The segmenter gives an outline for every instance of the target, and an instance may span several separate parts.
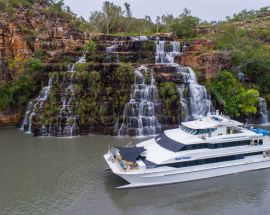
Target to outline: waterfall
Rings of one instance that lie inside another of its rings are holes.
[[[107,53],[111,53],[116,51],[118,45],[114,44],[114,45],[107,47],[106,46],[106,51]]]
[[[86,53],[84,53],[84,54],[76,63],[72,65],[68,71],[69,74],[70,72],[70,76],[68,76],[68,85],[64,93],[61,98],[61,106],[58,117],[59,122],[60,122],[58,126],[58,136],[62,136],[66,137],[78,135],[79,133],[79,128],[77,124],[77,118],[78,118],[75,112],[71,110],[71,105],[74,103],[75,99],[75,89],[73,83],[73,75],[76,71],[75,72],[75,67],[77,64],[81,64],[86,63]],[[49,133],[52,133],[51,128],[49,128]]]
[[[108,47],[106,47],[106,51],[108,58],[109,56],[111,60],[111,56],[116,55],[116,57],[115,62],[118,63],[120,62],[119,58],[119,54],[118,53],[114,54],[116,53],[113,53],[117,51],[118,44],[117,43],[117,38],[114,39],[114,44]]]
[[[179,42],[177,41],[173,41],[169,42],[165,41],[158,41],[160,40],[156,41],[156,55],[155,60],[156,64],[174,64],[174,57],[181,54],[181,47]]]
[[[146,36],[134,36],[136,37],[131,36],[131,38],[130,36],[131,40],[136,41],[146,41],[150,39]]]
[[[132,90],[129,102],[125,105],[123,117],[123,122],[119,130],[119,135],[129,135],[131,134],[139,136],[154,135],[161,132],[161,127],[155,115],[155,107],[159,105],[158,91],[156,86],[155,81],[152,74],[150,80],[146,80],[142,72],[148,72],[148,70],[145,66],[141,66],[135,70],[135,80],[132,86]]]
[[[52,86],[52,80],[50,77],[48,84],[48,86],[43,87],[39,94],[37,98],[36,98],[28,104],[27,110],[23,120],[23,123],[21,129],[26,131],[27,133],[31,133],[32,131],[32,124],[33,118],[36,114],[36,111],[42,109],[43,109],[45,101],[46,101],[49,95],[50,90]]]
[[[156,40],[156,56],[155,58],[156,64],[167,64],[175,68],[176,71],[181,77],[182,84],[178,85],[177,88],[180,98],[181,113],[181,117],[182,121],[186,121],[198,119],[203,116],[206,116],[211,109],[212,103],[209,97],[205,86],[198,84],[196,76],[194,72],[191,68],[185,67],[178,64],[174,63],[174,57],[181,54],[181,46],[179,42],[175,41],[168,42]]]
[[[266,100],[264,98],[260,97],[259,100],[258,112],[259,114],[260,119],[260,123],[267,123],[269,122],[269,118],[267,104]]]
[[[198,119],[203,116],[206,116],[209,111],[211,110],[212,104],[212,103],[209,97],[206,89],[205,86],[198,84],[198,82],[196,76],[194,72],[191,68],[178,66],[176,67],[177,73],[181,74],[182,78],[183,84],[177,87],[180,97],[181,108],[182,118],[183,121],[186,121]]]
[[[60,110],[58,117],[60,121],[59,129],[58,127],[59,136],[68,136],[77,135],[79,132],[78,127],[76,123],[77,119],[76,115],[72,112],[70,108],[70,104],[74,101],[75,97],[75,90],[72,81],[75,70],[75,64],[86,63],[86,53],[84,53],[82,57],[80,57],[78,61],[71,66],[69,66],[68,73],[70,74],[68,77],[68,85],[61,99],[62,104]],[[33,129],[32,128],[33,120],[35,116],[39,116],[41,119],[44,118],[44,106],[46,102],[50,92],[53,82],[52,78],[50,78],[47,86],[43,87],[38,96],[28,104],[27,110],[24,117],[23,122],[21,129],[27,133],[31,134]],[[53,134],[53,129],[51,123],[49,128],[42,123],[39,134],[42,136],[47,136]],[[65,125],[62,126],[60,122],[65,121]],[[72,125],[69,124],[70,121],[74,121]]]

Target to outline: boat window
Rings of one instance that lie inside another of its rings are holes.
[[[208,134],[217,130],[216,128],[204,129],[192,129],[187,127],[183,125],[180,125],[180,128],[184,131],[191,134],[195,135],[202,134]]]
[[[192,130],[191,133],[195,135],[199,133],[198,132],[197,130]]]
[[[167,164],[157,165],[159,167],[163,166],[167,166],[177,168],[193,166],[207,164],[223,162],[235,160],[238,160],[243,159],[248,156],[262,155],[264,153],[261,151],[258,152],[242,154],[227,156],[211,158],[195,160],[191,161],[187,161],[174,163]]]
[[[209,143],[193,144],[187,145],[181,149],[181,151],[192,150],[207,148],[210,149],[224,148],[231,147],[239,146],[250,145],[250,140],[246,140],[242,141],[231,142],[219,143]]]

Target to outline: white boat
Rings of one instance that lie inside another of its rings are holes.
[[[155,138],[140,143],[132,147],[111,147],[104,157],[113,173],[125,179],[129,184],[117,188],[130,188],[161,185],[203,179],[237,173],[261,169],[270,167],[270,138],[267,131],[258,129],[248,129],[241,123],[218,113],[213,114],[194,121],[184,122],[176,129],[167,130]]]

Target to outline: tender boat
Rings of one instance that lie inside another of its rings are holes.
[[[203,179],[237,173],[261,169],[270,167],[270,141],[269,132],[261,129],[245,128],[243,124],[237,121],[231,119],[216,112],[200,119],[182,123],[178,128],[165,131],[157,137],[142,142],[132,147],[111,147],[104,157],[112,172],[126,180],[129,184],[117,188],[130,188],[161,185]]]

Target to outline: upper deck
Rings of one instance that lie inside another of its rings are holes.
[[[216,114],[217,115],[209,115],[200,119],[188,122],[184,122],[180,125],[178,129],[174,129],[165,131],[164,135],[176,142],[187,145],[201,143],[210,143],[227,142],[235,140],[243,140],[247,139],[258,138],[262,136],[261,134],[258,134],[248,129],[244,128],[244,124],[231,119],[225,116],[220,115]]]
[[[146,151],[142,154],[150,161],[159,164],[170,162],[176,162],[176,157],[188,157],[191,159],[196,159],[210,156],[210,157],[244,152],[252,152],[270,147],[270,141],[269,137],[265,137],[261,134],[258,134],[244,127],[242,123],[232,120],[224,116],[216,115],[210,115],[199,120],[183,123],[179,128],[163,131],[165,132],[154,139],[138,144],[138,146],[145,147]],[[259,147],[249,147],[254,145]]]
[[[218,112],[214,115],[209,115],[205,117],[201,118],[197,120],[187,122],[183,122],[182,125],[186,127],[194,130],[213,129],[214,129],[221,126],[236,126],[240,127],[244,125],[243,123],[233,120],[227,117],[228,116],[219,115]]]

